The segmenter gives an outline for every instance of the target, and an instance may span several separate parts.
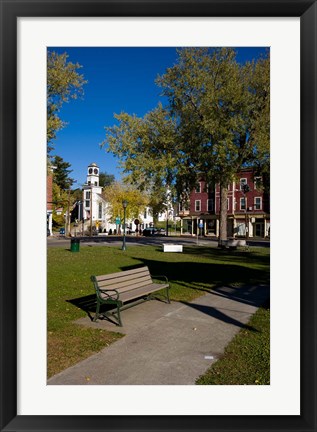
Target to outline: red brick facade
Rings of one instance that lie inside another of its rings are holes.
[[[228,236],[232,237],[239,236],[244,236],[247,228],[250,237],[268,237],[270,230],[270,206],[269,195],[263,191],[262,179],[253,175],[253,170],[247,169],[241,171],[237,176],[236,180],[228,185]],[[210,235],[219,236],[220,190],[219,184],[208,188],[204,180],[200,179],[199,183],[196,189],[191,192],[187,210],[180,209],[179,213],[186,231],[190,234],[195,235],[200,224],[204,226],[200,231],[205,235]],[[242,185],[246,183],[249,187],[249,191],[244,194]]]

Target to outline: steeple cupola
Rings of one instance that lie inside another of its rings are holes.
[[[99,186],[99,168],[96,163],[92,163],[88,166],[87,173],[87,184],[91,186]]]

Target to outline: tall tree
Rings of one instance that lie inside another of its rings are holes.
[[[99,175],[99,185],[102,187],[106,187],[110,185],[115,182],[115,176],[106,172],[100,172]]]
[[[157,79],[157,84],[162,87],[164,96],[168,99],[168,107],[164,109],[161,105],[141,118],[124,113],[115,116],[120,124],[107,129],[106,142],[109,150],[118,156],[129,180],[139,187],[155,192],[165,190],[166,193],[175,188],[179,196],[185,201],[202,175],[208,184],[220,183],[221,198],[220,221],[220,245],[227,239],[227,185],[234,180],[239,170],[244,167],[256,165],[260,170],[269,169],[269,110],[270,102],[269,57],[264,58],[259,61],[242,65],[237,62],[235,49],[225,48],[216,49],[202,48],[186,48],[178,51],[178,62]],[[162,195],[159,202],[165,202]]]
[[[53,182],[57,184],[61,190],[68,190],[73,184],[74,183],[74,179],[70,178],[69,175],[72,171],[71,169],[70,171],[71,164],[67,162],[66,162],[59,156],[54,156],[54,157],[51,162],[54,168]]]
[[[63,103],[67,102],[71,99],[76,99],[83,95],[83,87],[87,82],[84,78],[78,71],[82,66],[77,63],[68,62],[68,53],[58,54],[52,51],[48,51],[47,56],[47,139],[48,153],[53,149],[53,142],[56,138],[57,132],[64,127],[66,123],[60,118],[59,113]]]
[[[263,59],[260,66],[255,63],[241,65],[237,62],[235,50],[231,49],[188,48],[180,50],[178,62],[156,81],[163,89],[163,93],[169,100],[170,112],[177,122],[180,141],[179,147],[181,163],[178,173],[179,189],[184,190],[193,187],[199,175],[203,175],[209,183],[219,183],[221,194],[220,225],[220,245],[227,239],[227,184],[233,180],[241,168],[263,160],[269,161],[269,74],[261,75],[261,69],[269,70],[269,59]]]
[[[165,207],[167,199],[171,194],[176,171],[176,159],[174,158],[173,149],[176,145],[176,126],[166,110],[160,105],[148,113],[142,118],[124,113],[114,116],[120,124],[106,128],[106,139],[102,145],[107,145],[107,151],[113,153],[119,158],[121,166],[125,175],[125,182],[133,185],[148,195],[153,212],[154,220]]]

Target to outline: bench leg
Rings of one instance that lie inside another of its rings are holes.
[[[122,327],[121,315],[120,314],[120,308],[118,304],[117,309],[117,311],[119,326]]]
[[[168,286],[166,290],[167,292],[167,301],[170,305],[171,301],[170,303],[169,291],[169,288]]]
[[[99,316],[100,307],[100,303],[97,299],[96,313],[94,318],[93,321],[96,322]]]

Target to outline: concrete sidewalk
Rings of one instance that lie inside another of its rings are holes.
[[[243,328],[257,309],[269,296],[269,286],[250,286],[238,289],[226,287],[219,288],[189,303],[175,302],[168,304],[155,300],[145,302],[122,312],[123,327],[118,327],[103,319],[94,324],[88,317],[77,321],[78,324],[126,333],[124,337],[98,353],[47,380],[49,385],[186,385],[193,385],[198,377],[202,374],[221,356],[226,346],[238,331]]]

